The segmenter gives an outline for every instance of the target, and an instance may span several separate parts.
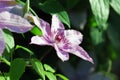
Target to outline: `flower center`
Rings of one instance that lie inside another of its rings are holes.
[[[60,42],[62,40],[62,36],[58,35],[55,37],[55,41],[57,42]]]

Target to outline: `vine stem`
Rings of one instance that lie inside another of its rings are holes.
[[[53,49],[53,47],[50,47],[49,50],[48,49],[40,59],[41,62],[43,59],[44,58],[48,55],[48,53],[52,51]]]
[[[34,15],[38,18],[39,18],[35,11],[29,6],[29,9],[33,14]],[[25,3],[19,0],[15,0],[18,2],[23,5],[25,5]]]
[[[108,60],[108,66],[107,73],[110,73],[112,66],[112,61],[110,60]]]
[[[0,57],[0,60],[7,64],[9,66],[10,66],[10,62],[4,58]]]

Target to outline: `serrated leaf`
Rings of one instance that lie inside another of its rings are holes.
[[[61,74],[57,74],[55,75],[59,77],[63,80],[70,80],[68,78]]]
[[[19,58],[14,60],[11,62],[11,65],[9,73],[10,77],[10,80],[19,80],[22,75],[23,74],[25,70],[26,62],[22,59]]]
[[[49,80],[57,80],[56,76],[52,73],[50,72],[45,72],[45,74]]]
[[[45,70],[50,72],[54,73],[55,71],[52,67],[46,64],[44,64],[44,66]]]
[[[110,0],[110,4],[115,11],[120,15],[120,0]]]
[[[98,25],[99,27],[100,25],[100,27],[105,25],[108,19],[109,13],[109,0],[89,0],[90,2],[90,6],[91,4],[92,11],[95,17],[96,21]]]
[[[39,60],[35,59],[32,59],[31,62],[32,66],[35,70],[41,77],[43,80],[45,80],[45,76],[44,69],[42,64]]]
[[[20,48],[26,51],[31,55],[33,55],[35,53],[33,52],[27,48],[19,45],[17,45],[15,49],[19,49]]]
[[[45,12],[51,14],[51,15],[54,14],[58,14],[62,22],[64,23],[69,27],[70,27],[70,23],[69,18],[67,13],[61,4],[56,0],[48,0],[43,3],[39,3],[39,8]]]

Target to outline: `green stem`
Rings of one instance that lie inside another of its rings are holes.
[[[0,57],[0,61],[1,60],[9,66],[10,66],[10,62],[4,58]]]
[[[29,6],[29,9],[33,14],[34,15],[38,18],[39,18],[35,11],[31,8]],[[16,0],[17,2],[23,5],[25,5],[25,3],[19,0]]]
[[[112,68],[112,61],[110,60],[108,60],[108,66],[107,73],[111,73],[110,72]]]
[[[40,59],[41,62],[53,49],[52,46],[50,49],[49,47],[49,51],[48,49]]]

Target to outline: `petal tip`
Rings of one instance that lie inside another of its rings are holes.
[[[88,61],[92,63],[93,65],[94,63],[94,62],[92,58],[91,57]]]

